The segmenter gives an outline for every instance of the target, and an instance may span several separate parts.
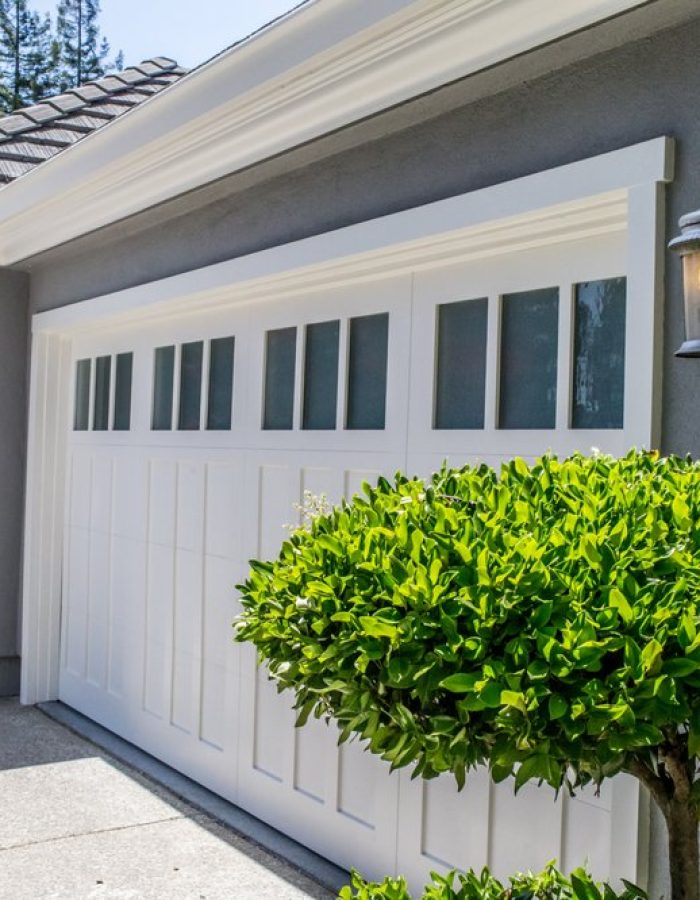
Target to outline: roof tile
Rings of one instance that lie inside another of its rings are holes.
[[[0,143],[0,157],[11,159],[17,158],[35,160],[39,162],[50,157],[60,150],[60,148],[46,144],[19,140],[10,142]]]
[[[162,74],[163,70],[161,66],[155,64],[147,60],[134,67],[138,71],[148,76],[150,76]]]
[[[71,92],[72,93],[84,101],[92,101],[100,99],[103,99],[108,92],[100,88],[97,82],[91,82],[72,89]]]
[[[188,72],[175,61],[166,57],[155,57],[140,64],[86,84],[0,119],[0,187],[25,174],[115,118],[120,116],[177,80]]]
[[[35,163],[13,161],[0,158],[0,174],[5,175],[12,179],[16,178],[35,168]]]
[[[148,61],[154,64],[159,66],[164,69],[171,69],[179,67],[175,59],[166,57],[153,57]]]
[[[147,76],[142,72],[137,70],[133,67],[131,67],[113,75],[121,80],[125,82],[125,84],[133,84],[147,80]]]
[[[21,113],[16,113],[0,119],[0,130],[7,135],[12,135],[34,127],[37,125]]]
[[[58,127],[45,127],[40,129],[22,133],[16,140],[30,141],[40,143],[59,144],[67,146],[79,140],[85,135],[81,132]],[[0,136],[0,150],[11,142],[6,139],[3,141]]]
[[[41,103],[21,111],[22,115],[26,116],[32,121],[38,124],[50,121],[62,115],[57,109],[50,105],[45,103]]]
[[[62,112],[66,112],[81,108],[85,105],[85,101],[75,95],[70,93],[66,93],[45,99],[45,102],[57,107]]]

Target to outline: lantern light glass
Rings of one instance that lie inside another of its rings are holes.
[[[669,247],[681,255],[683,262],[684,306],[685,310],[685,340],[675,355],[681,357],[700,357],[700,210],[680,218],[681,233],[669,243]]]
[[[700,341],[700,249],[683,256],[683,275],[685,299],[685,313],[686,341]]]

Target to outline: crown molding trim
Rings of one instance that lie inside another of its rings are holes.
[[[345,0],[313,0],[231,48],[167,90],[0,190],[0,265],[13,265],[50,248],[90,232],[430,90],[643,4],[646,0],[468,0],[375,0],[371,3],[349,3]]]

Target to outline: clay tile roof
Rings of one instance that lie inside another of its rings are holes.
[[[101,127],[180,79],[187,71],[168,57],[155,57],[141,63],[56,96],[46,98],[39,104],[18,110],[12,114],[0,118],[0,187],[31,171],[43,162]]]

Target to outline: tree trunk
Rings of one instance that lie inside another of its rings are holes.
[[[698,835],[698,818],[694,805],[689,802],[678,799],[670,799],[665,815],[669,836],[669,860],[672,890],[670,900],[700,900],[700,859]]]

